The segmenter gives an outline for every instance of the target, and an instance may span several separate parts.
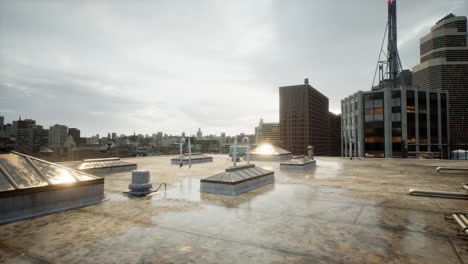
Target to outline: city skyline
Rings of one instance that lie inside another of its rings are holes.
[[[278,87],[301,83],[304,78],[309,78],[311,85],[330,99],[330,111],[340,114],[340,100],[357,90],[366,90],[370,88],[381,38],[384,32],[386,15],[375,11],[385,9],[386,1],[348,2],[337,5],[329,1],[280,3],[275,1],[233,2],[220,4],[215,2],[146,2],[137,4],[101,2],[37,2],[3,1],[0,5],[0,28],[3,39],[0,43],[0,81],[0,115],[5,116],[5,124],[19,117],[34,119],[45,127],[61,124],[80,128],[84,136],[114,132],[121,134],[151,134],[161,130],[168,134],[195,133],[201,127],[204,134],[254,134],[253,129],[260,118],[274,122],[279,121]],[[466,15],[467,2],[455,1],[399,1],[399,50],[404,68],[410,69],[419,62],[419,38],[425,35],[434,23],[447,14]],[[373,22],[363,24],[363,19]]]

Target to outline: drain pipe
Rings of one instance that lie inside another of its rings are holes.
[[[233,165],[235,168],[237,161],[237,137],[235,137],[234,141],[234,145],[233,160]]]
[[[437,197],[444,198],[448,198],[459,199],[468,200],[468,193],[449,192],[437,191],[422,190],[410,189],[409,192],[410,195],[420,196]]]
[[[468,237],[468,219],[462,214],[454,214],[452,215],[454,219],[460,227],[461,228],[461,232],[464,232]]]
[[[435,170],[440,173],[440,171],[446,170],[451,171],[468,171],[468,168],[462,168],[446,167],[439,167]]]
[[[189,136],[188,140],[188,144],[189,156],[189,168],[191,168],[192,163],[191,148],[191,140]]]
[[[243,143],[246,142],[247,144],[247,164],[250,164],[250,141],[248,137],[244,137],[243,139]]]

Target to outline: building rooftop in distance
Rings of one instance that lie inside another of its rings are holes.
[[[200,179],[216,174],[232,165],[225,155],[213,155],[214,161],[189,167],[171,166],[170,161],[174,156],[163,156],[121,159],[138,164],[138,169],[149,169],[153,186],[167,181],[167,189],[143,198],[131,198],[123,194],[131,180],[131,172],[123,172],[105,176],[105,198],[100,204],[11,223],[0,226],[0,263],[214,263],[282,263],[287,262],[310,263],[457,263],[468,262],[467,255],[457,255],[456,249],[466,248],[466,242],[457,237],[457,224],[444,220],[444,212],[467,209],[466,201],[449,199],[409,196],[407,191],[411,188],[461,192],[460,184],[466,181],[466,174],[438,174],[435,169],[439,166],[467,167],[467,161],[379,159],[349,159],[316,157],[317,168],[304,172],[290,172],[280,171],[278,162],[255,162],[255,166],[275,172],[275,183],[235,196],[200,193]]]

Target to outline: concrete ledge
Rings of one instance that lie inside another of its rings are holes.
[[[256,189],[265,185],[274,183],[275,179],[273,173],[264,176],[252,178],[252,179],[234,184],[230,184],[219,182],[200,182],[200,192],[218,194],[226,195],[235,196],[248,191]]]
[[[66,188],[54,189],[49,191],[25,193],[18,195],[0,198],[0,224],[39,216],[62,211],[86,206],[98,203],[104,198],[104,184],[103,182],[95,184],[71,186]]]

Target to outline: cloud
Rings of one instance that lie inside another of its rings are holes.
[[[342,98],[359,90],[369,90],[386,19],[386,1],[324,1],[269,1],[145,1],[131,2],[125,1],[0,1],[0,94],[0,115],[5,115],[8,122],[20,115],[31,118],[46,126],[58,123],[81,128],[84,135],[112,132],[125,133],[153,133],[157,131],[178,134],[182,132],[193,133],[200,127],[206,133],[252,133],[260,118],[270,121],[278,121],[278,86],[301,83],[307,76],[313,86],[330,98],[330,110],[337,112]],[[466,3],[458,1],[399,1],[399,24],[402,62],[414,65],[418,60],[418,39],[443,12],[464,10]]]

